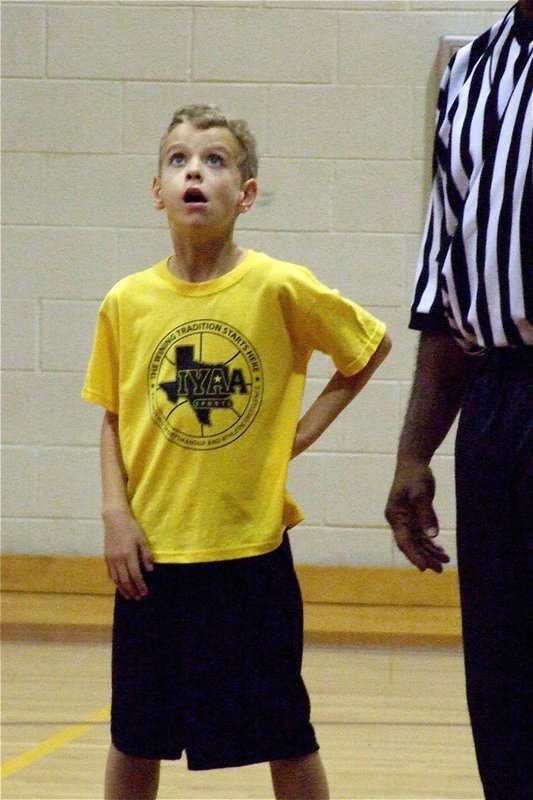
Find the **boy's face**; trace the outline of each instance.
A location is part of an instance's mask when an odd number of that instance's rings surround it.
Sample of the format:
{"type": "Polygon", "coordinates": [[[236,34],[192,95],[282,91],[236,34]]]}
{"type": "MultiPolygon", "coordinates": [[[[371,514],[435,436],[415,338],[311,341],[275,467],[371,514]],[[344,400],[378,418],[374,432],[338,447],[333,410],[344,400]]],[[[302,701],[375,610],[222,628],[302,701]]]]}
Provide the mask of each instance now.
{"type": "Polygon", "coordinates": [[[221,127],[214,127],[203,130],[197,128],[189,121],[176,126],[168,135],[164,147],[160,175],[154,178],[152,192],[153,201],[156,208],[166,210],[171,228],[178,232],[193,228],[198,229],[228,231],[232,228],[238,215],[248,210],[255,200],[257,188],[254,178],[244,182],[239,168],[240,144],[228,129],[221,127]]]}

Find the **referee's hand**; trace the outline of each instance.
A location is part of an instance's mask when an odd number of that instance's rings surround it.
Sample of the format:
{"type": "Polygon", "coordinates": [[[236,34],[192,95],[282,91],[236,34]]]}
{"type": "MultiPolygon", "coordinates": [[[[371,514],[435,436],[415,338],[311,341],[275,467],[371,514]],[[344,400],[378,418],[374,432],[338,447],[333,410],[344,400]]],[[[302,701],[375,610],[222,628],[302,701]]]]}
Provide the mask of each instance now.
{"type": "Polygon", "coordinates": [[[411,562],[421,571],[429,569],[441,574],[444,564],[450,560],[444,549],[434,541],[439,532],[438,521],[433,508],[433,500],[435,492],[435,481],[431,469],[426,464],[411,462],[398,465],[385,510],[385,516],[390,525],[398,547],[411,562]]]}

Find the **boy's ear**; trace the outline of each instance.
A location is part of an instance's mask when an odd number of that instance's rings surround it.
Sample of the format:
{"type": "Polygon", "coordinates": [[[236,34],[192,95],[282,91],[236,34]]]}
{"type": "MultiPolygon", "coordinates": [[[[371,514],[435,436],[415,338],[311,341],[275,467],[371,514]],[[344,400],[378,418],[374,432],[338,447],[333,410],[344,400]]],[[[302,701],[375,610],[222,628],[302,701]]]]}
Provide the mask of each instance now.
{"type": "Polygon", "coordinates": [[[164,210],[164,204],[160,194],[161,190],[161,184],[160,177],[156,175],[153,179],[151,192],[153,204],[156,210],[164,210]]]}
{"type": "Polygon", "coordinates": [[[258,190],[258,186],[257,182],[253,177],[244,182],[241,188],[240,198],[238,206],[239,213],[246,213],[253,205],[257,196],[258,190]]]}

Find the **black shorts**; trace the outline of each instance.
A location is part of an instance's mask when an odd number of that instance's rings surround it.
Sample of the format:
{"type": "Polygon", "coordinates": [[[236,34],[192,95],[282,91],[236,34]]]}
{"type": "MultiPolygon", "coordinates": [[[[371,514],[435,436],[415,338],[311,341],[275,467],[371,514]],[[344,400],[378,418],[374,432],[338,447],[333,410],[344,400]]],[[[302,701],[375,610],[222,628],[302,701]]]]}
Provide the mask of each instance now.
{"type": "Polygon", "coordinates": [[[301,596],[286,533],[281,547],[266,555],[222,562],[193,564],[159,564],[146,577],[150,595],[142,601],[125,600],[117,593],[114,618],[112,678],[113,686],[111,726],[113,746],[127,755],[151,759],[179,759],[185,749],[189,769],[198,770],[236,766],[305,756],[319,749],[310,720],[310,702],[301,674],[303,643],[303,613],[301,596]]]}

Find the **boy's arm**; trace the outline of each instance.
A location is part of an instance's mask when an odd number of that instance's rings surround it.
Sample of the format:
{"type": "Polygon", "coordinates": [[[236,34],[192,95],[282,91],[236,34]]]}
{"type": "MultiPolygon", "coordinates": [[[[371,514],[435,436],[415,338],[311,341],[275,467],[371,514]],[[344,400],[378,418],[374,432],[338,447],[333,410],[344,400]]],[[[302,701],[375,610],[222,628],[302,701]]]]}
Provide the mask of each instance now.
{"type": "Polygon", "coordinates": [[[127,479],[121,453],[118,429],[118,416],[106,410],[102,426],[100,454],[103,494],[103,505],[102,514],[105,530],[105,558],[109,576],[122,596],[127,599],[142,599],[147,593],[147,588],[142,575],[142,568],[148,571],[153,570],[153,557],[145,535],[131,513],[126,490],[127,479]]]}
{"type": "Polygon", "coordinates": [[[296,457],[314,443],[324,432],[339,414],[359,393],[388,354],[391,348],[391,340],[386,332],[380,343],[365,367],[354,376],[346,377],[337,371],[321,393],[300,420],[298,424],[291,457],[296,457]]]}

